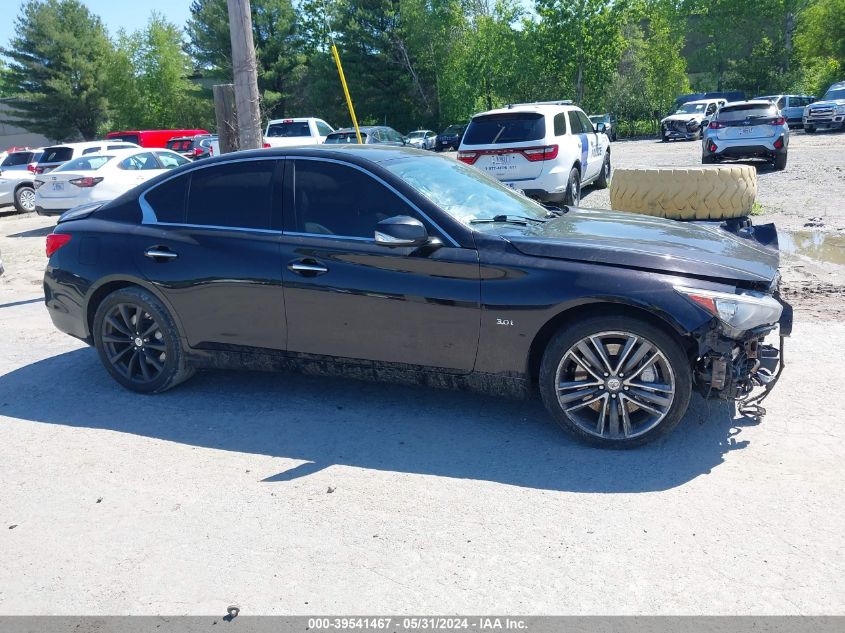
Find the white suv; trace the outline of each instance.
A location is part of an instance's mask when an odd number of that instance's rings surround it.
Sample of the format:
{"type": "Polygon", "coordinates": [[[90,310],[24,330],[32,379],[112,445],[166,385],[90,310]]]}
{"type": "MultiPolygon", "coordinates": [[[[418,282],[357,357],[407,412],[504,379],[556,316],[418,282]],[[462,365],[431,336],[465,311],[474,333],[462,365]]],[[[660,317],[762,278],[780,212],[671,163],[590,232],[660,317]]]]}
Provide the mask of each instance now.
{"type": "Polygon", "coordinates": [[[330,125],[321,119],[311,118],[294,118],[278,119],[269,121],[264,136],[265,146],[276,147],[281,147],[322,144],[328,135],[335,131],[330,125]]]}
{"type": "Polygon", "coordinates": [[[555,101],[512,105],[476,115],[472,118],[460,143],[458,159],[479,169],[533,198],[545,202],[579,206],[582,186],[593,183],[600,188],[607,187],[611,173],[610,142],[606,134],[597,132],[584,112],[569,101],[555,101]]]}

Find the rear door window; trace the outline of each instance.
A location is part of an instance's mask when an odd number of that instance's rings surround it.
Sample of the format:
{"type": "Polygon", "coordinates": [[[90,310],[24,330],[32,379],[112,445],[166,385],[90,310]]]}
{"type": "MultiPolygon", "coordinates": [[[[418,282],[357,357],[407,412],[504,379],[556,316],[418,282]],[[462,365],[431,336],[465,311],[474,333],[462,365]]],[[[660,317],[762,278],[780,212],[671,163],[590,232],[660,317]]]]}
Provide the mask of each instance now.
{"type": "Polygon", "coordinates": [[[511,113],[484,115],[473,118],[468,127],[462,141],[466,145],[479,145],[515,143],[540,140],[545,137],[545,118],[541,113],[515,112],[511,113]]]}
{"type": "Polygon", "coordinates": [[[187,207],[187,224],[254,229],[271,229],[273,181],[276,161],[270,160],[260,161],[245,161],[216,166],[193,171],[187,207]]]}
{"type": "Polygon", "coordinates": [[[147,153],[136,154],[125,159],[118,164],[118,168],[125,170],[153,170],[161,168],[152,153],[146,152],[147,153]]]}
{"type": "Polygon", "coordinates": [[[186,174],[167,181],[146,192],[144,198],[154,212],[158,222],[181,224],[185,222],[185,204],[190,175],[186,174]]]}
{"type": "Polygon", "coordinates": [[[589,119],[584,113],[580,111],[575,111],[581,124],[582,131],[585,133],[592,133],[596,131],[589,119]]]}
{"type": "Polygon", "coordinates": [[[99,169],[109,162],[113,157],[109,155],[98,155],[96,156],[92,156],[82,157],[66,162],[61,168],[62,171],[95,171],[99,169]]]}
{"type": "Polygon", "coordinates": [[[65,162],[69,160],[73,157],[73,149],[69,147],[52,147],[46,148],[39,163],[48,163],[65,162]]]}
{"type": "Polygon", "coordinates": [[[191,161],[177,154],[166,152],[155,152],[156,156],[164,169],[172,169],[191,162],[191,161]]]}

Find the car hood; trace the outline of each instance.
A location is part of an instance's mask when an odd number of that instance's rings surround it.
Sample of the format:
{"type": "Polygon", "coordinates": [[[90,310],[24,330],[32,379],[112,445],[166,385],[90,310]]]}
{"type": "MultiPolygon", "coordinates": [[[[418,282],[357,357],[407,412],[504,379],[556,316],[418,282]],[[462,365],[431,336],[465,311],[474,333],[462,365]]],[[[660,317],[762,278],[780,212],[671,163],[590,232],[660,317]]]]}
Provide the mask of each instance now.
{"type": "Polygon", "coordinates": [[[833,99],[831,100],[823,100],[817,101],[806,107],[811,110],[816,108],[823,107],[832,107],[845,105],[845,99],[833,99]]]}
{"type": "Polygon", "coordinates": [[[574,209],[562,216],[541,224],[517,228],[510,225],[502,235],[518,250],[528,255],[612,265],[738,282],[770,283],[777,274],[779,262],[778,252],[713,226],[628,213],[574,209]]]}
{"type": "Polygon", "coordinates": [[[704,113],[686,113],[684,114],[675,114],[665,117],[661,122],[674,121],[681,121],[700,120],[704,118],[704,113]]]}

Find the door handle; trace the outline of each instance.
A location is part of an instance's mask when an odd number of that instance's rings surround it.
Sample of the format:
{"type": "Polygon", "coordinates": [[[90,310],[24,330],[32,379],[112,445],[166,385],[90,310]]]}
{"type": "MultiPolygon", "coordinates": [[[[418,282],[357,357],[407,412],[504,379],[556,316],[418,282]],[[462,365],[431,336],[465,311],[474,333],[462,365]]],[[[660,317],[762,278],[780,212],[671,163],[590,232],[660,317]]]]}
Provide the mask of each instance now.
{"type": "Polygon", "coordinates": [[[289,263],[288,268],[293,272],[303,276],[317,276],[328,272],[328,268],[319,263],[314,260],[299,260],[289,263]]]}
{"type": "Polygon", "coordinates": [[[146,257],[157,261],[162,260],[168,261],[177,258],[178,254],[169,250],[157,247],[152,247],[147,249],[144,253],[146,257]]]}

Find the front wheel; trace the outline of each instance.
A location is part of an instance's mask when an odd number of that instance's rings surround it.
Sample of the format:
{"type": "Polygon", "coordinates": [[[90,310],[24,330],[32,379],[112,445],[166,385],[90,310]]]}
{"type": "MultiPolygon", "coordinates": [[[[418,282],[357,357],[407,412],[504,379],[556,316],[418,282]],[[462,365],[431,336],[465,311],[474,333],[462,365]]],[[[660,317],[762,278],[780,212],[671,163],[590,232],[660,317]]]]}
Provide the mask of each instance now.
{"type": "Polygon", "coordinates": [[[805,132],[810,134],[815,133],[816,129],[816,127],[811,125],[805,125],[804,128],[805,132]]]}
{"type": "Polygon", "coordinates": [[[611,173],[610,151],[606,152],[600,174],[595,184],[595,188],[600,189],[606,189],[609,184],[611,173]]]}
{"type": "Polygon", "coordinates": [[[15,191],[14,198],[14,205],[17,211],[23,213],[30,213],[36,211],[35,196],[35,192],[33,188],[29,186],[22,186],[15,191]]]}
{"type": "Polygon", "coordinates": [[[545,406],[559,426],[581,441],[598,447],[620,449],[640,446],[668,433],[677,425],[687,410],[691,393],[691,364],[678,341],[667,333],[645,321],[627,316],[598,316],[578,321],[560,330],[547,347],[540,369],[539,386],[545,406]]]}
{"type": "Polygon", "coordinates": [[[573,207],[578,207],[580,203],[581,193],[581,183],[580,172],[577,167],[573,167],[570,172],[563,201],[566,206],[573,207]]]}
{"type": "Polygon", "coordinates": [[[193,367],[187,364],[176,324],[162,303],[147,290],[136,287],[119,289],[107,296],[99,306],[95,314],[93,330],[94,342],[102,363],[115,380],[127,389],[141,393],[153,393],[165,391],[185,380],[193,374],[193,367]]]}

